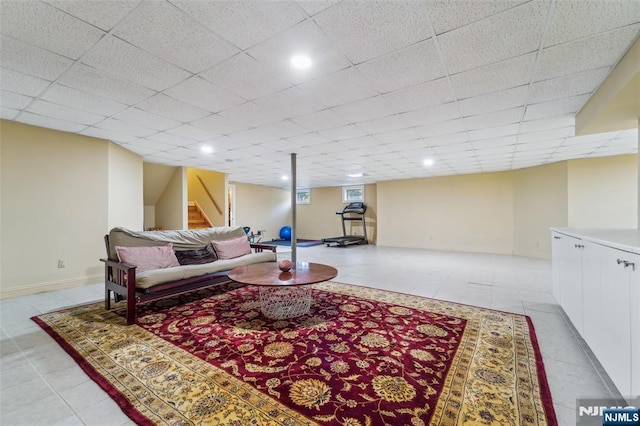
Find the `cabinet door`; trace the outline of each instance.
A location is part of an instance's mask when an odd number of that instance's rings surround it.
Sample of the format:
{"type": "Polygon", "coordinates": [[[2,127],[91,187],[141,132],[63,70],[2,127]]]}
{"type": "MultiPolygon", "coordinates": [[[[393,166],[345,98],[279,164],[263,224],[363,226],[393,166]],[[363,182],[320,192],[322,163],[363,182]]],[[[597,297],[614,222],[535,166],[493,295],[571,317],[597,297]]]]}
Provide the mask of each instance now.
{"type": "Polygon", "coordinates": [[[582,241],[582,269],[583,329],[581,335],[594,353],[600,359],[602,348],[602,295],[601,284],[602,282],[601,251],[604,247],[594,243],[582,241]]]}
{"type": "Polygon", "coordinates": [[[632,386],[631,395],[640,395],[640,255],[636,254],[628,255],[631,264],[627,267],[630,278],[629,283],[631,311],[631,357],[632,363],[631,368],[632,380],[632,386]]]}
{"type": "MultiPolygon", "coordinates": [[[[630,287],[630,267],[625,268],[623,261],[627,260],[632,254],[627,252],[603,246],[601,250],[602,254],[602,274],[603,280],[601,288],[602,312],[602,341],[600,361],[619,391],[624,396],[631,394],[631,316],[632,305],[630,287]]],[[[632,307],[637,310],[637,305],[632,307]]]]}
{"type": "Polygon", "coordinates": [[[560,251],[559,262],[559,271],[560,293],[561,306],[579,333],[582,334],[583,330],[583,312],[582,289],[582,240],[564,235],[561,236],[559,247],[560,251]]]}
{"type": "Polygon", "coordinates": [[[561,305],[560,284],[560,259],[562,255],[562,239],[564,235],[558,233],[552,230],[551,237],[552,259],[552,293],[557,303],[561,305]]]}

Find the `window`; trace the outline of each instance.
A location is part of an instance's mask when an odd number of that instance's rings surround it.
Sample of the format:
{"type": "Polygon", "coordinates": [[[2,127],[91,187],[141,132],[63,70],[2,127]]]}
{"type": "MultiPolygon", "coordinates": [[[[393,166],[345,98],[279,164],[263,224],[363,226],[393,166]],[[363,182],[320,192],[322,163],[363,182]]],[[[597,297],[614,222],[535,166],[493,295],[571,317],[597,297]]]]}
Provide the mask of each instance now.
{"type": "Polygon", "coordinates": [[[364,201],[364,185],[360,185],[356,186],[351,186],[343,187],[342,195],[342,202],[347,203],[358,201],[364,201]]]}
{"type": "Polygon", "coordinates": [[[310,204],[311,197],[310,190],[311,189],[298,189],[296,192],[296,204],[310,204]]]}

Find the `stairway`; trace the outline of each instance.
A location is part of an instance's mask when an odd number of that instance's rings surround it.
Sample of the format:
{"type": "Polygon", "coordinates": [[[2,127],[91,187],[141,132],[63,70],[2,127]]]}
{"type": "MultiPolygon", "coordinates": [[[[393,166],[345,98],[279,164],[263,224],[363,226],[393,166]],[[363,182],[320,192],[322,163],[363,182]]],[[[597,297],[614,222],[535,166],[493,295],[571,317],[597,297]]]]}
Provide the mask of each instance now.
{"type": "Polygon", "coordinates": [[[196,202],[188,202],[188,229],[198,229],[211,227],[213,226],[209,219],[196,202]]]}

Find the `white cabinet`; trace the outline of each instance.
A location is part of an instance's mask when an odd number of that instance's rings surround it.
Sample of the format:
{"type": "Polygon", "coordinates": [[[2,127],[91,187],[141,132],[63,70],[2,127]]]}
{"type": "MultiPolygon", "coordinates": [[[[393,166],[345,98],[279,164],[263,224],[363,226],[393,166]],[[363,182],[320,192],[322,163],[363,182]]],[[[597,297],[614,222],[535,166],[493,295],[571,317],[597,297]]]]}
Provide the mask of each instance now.
{"type": "Polygon", "coordinates": [[[595,239],[588,235],[574,234],[570,235],[560,232],[552,231],[552,260],[553,294],[573,324],[600,362],[622,395],[640,395],[640,255],[636,246],[621,247],[615,244],[609,244],[601,238],[595,239]]]}

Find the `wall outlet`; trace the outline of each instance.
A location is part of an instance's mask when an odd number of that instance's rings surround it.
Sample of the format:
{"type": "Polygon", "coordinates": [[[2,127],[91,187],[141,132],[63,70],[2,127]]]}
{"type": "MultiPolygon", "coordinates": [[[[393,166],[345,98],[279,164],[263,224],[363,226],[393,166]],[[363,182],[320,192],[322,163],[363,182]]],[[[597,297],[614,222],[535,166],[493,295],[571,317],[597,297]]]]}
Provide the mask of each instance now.
{"type": "Polygon", "coordinates": [[[62,259],[58,259],[58,268],[66,268],[66,261],[62,259]]]}

